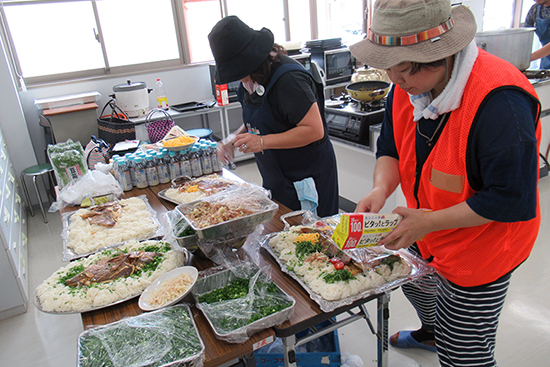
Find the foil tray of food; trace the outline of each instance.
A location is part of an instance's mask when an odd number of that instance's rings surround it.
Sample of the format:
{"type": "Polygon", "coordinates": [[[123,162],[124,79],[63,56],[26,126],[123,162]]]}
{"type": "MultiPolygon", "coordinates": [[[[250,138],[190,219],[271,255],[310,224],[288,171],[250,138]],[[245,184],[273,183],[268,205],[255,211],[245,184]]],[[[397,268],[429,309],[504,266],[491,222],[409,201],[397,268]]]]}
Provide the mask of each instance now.
{"type": "Polygon", "coordinates": [[[62,261],[69,261],[88,256],[102,250],[119,246],[130,240],[143,240],[162,237],[164,231],[157,217],[156,212],[150,205],[145,194],[141,196],[109,202],[88,208],[83,208],[73,212],[67,212],[62,215],[63,228],[61,234],[63,242],[62,261]]]}
{"type": "Polygon", "coordinates": [[[340,307],[351,304],[361,299],[395,289],[399,286],[428,274],[432,274],[435,270],[421,259],[404,250],[392,251],[379,246],[349,250],[341,250],[330,237],[333,230],[332,226],[318,222],[311,225],[292,226],[283,231],[266,236],[260,244],[276,261],[282,270],[298,282],[309,294],[324,312],[331,312],[340,307]]]}
{"type": "Polygon", "coordinates": [[[201,274],[191,292],[196,306],[205,316],[218,339],[233,343],[242,343],[249,339],[253,334],[265,329],[282,323],[288,319],[293,311],[296,303],[295,299],[285,292],[262,271],[255,265],[251,263],[243,263],[234,267],[223,269],[219,268],[207,275],[201,274]]]}
{"type": "Polygon", "coordinates": [[[198,330],[189,306],[185,303],[172,306],[132,317],[84,331],[78,337],[78,367],[107,366],[154,366],[158,367],[179,366],[189,367],[203,365],[205,357],[205,347],[198,330]]]}
{"type": "Polygon", "coordinates": [[[238,188],[229,192],[225,195],[222,194],[202,199],[194,203],[182,204],[178,205],[176,209],[181,212],[190,225],[196,233],[199,239],[214,239],[223,237],[232,233],[241,233],[248,232],[247,234],[254,232],[257,225],[264,223],[270,220],[278,209],[279,206],[267,196],[265,190],[245,188],[238,188]]]}
{"type": "Polygon", "coordinates": [[[149,240],[140,242],[136,241],[129,241],[120,247],[104,250],[90,256],[75,260],[57,270],[37,287],[34,302],[36,308],[44,313],[65,314],[87,312],[111,306],[138,296],[146,289],[149,284],[168,272],[188,263],[190,254],[186,251],[175,251],[169,242],[163,241],[149,240]]]}
{"type": "Polygon", "coordinates": [[[249,184],[229,179],[217,174],[212,174],[194,178],[187,176],[183,176],[177,177],[172,180],[171,188],[162,190],[157,194],[159,197],[176,205],[195,202],[203,198],[211,196],[229,190],[244,186],[251,185],[249,184]]]}

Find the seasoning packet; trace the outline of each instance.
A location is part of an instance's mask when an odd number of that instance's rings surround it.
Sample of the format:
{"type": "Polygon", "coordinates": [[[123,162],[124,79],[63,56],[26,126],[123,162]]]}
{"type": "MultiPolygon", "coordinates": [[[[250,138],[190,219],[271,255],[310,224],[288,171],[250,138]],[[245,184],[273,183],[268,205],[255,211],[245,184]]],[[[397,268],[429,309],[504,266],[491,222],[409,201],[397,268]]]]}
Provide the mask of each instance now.
{"type": "Polygon", "coordinates": [[[340,216],[340,222],[336,227],[333,233],[332,238],[339,248],[343,250],[355,248],[375,246],[381,240],[386,237],[389,233],[395,229],[402,219],[402,216],[395,214],[356,213],[342,213],[340,216]]]}

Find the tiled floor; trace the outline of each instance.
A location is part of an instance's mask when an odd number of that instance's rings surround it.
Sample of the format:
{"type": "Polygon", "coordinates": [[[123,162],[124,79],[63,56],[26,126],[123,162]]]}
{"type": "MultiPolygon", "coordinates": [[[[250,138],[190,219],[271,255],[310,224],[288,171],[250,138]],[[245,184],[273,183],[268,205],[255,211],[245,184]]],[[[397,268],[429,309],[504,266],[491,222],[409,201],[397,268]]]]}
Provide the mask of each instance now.
{"type": "MultiPolygon", "coordinates": [[[[540,180],[542,223],[538,239],[531,256],[514,274],[499,327],[496,354],[500,367],[527,366],[531,367],[548,366],[550,358],[550,294],[548,285],[550,275],[550,177],[540,180]]],[[[41,313],[30,302],[27,313],[0,321],[0,367],[57,367],[76,366],[77,337],[83,330],[79,314],[69,315],[56,315],[41,313]]],[[[60,236],[62,226],[59,213],[49,213],[49,224],[44,224],[40,215],[29,217],[29,252],[31,298],[35,287],[64,264],[61,260],[62,243],[60,236]]],[[[339,329],[340,351],[360,356],[365,366],[376,366],[376,341],[365,321],[361,320],[339,329]]],[[[401,290],[391,293],[390,310],[390,334],[403,329],[413,329],[419,326],[413,309],[403,296],[401,290]]],[[[413,366],[432,367],[438,366],[436,354],[421,350],[399,350],[389,347],[389,367],[413,366]]],[[[240,163],[235,173],[247,180],[261,184],[255,164],[249,161],[240,163]]],[[[367,306],[375,322],[376,308],[374,303],[367,306]]]]}

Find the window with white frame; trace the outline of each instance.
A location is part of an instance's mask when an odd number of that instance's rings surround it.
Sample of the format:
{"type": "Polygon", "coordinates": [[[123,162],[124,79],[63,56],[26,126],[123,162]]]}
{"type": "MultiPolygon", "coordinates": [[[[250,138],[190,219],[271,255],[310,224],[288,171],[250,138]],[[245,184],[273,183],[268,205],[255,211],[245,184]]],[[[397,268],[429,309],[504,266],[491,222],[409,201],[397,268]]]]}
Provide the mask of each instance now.
{"type": "MultiPolygon", "coordinates": [[[[73,79],[131,72],[149,72],[163,68],[181,67],[191,63],[209,62],[213,59],[207,37],[214,24],[224,16],[231,14],[237,15],[254,29],[268,28],[274,33],[276,42],[295,41],[341,37],[345,43],[350,44],[362,39],[365,20],[365,8],[375,0],[0,0],[1,32],[14,68],[30,86],[36,83],[66,81],[73,79]]],[[[522,6],[522,1],[503,0],[486,0],[486,22],[501,16],[490,16],[493,2],[500,4],[499,13],[514,14],[505,8],[522,6]]],[[[503,23],[510,24],[507,18],[503,23]]]]}

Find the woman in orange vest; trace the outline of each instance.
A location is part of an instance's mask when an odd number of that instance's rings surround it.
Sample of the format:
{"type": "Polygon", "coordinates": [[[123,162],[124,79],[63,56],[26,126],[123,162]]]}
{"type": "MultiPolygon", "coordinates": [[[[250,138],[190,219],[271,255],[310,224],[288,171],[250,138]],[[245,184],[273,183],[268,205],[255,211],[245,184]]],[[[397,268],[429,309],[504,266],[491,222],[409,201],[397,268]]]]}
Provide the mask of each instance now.
{"type": "Polygon", "coordinates": [[[406,248],[429,261],[438,272],[438,276],[423,282],[425,289],[420,290],[417,285],[404,285],[402,289],[417,311],[421,322],[420,330],[401,331],[390,337],[390,345],[402,348],[421,348],[437,353],[442,366],[496,366],[494,354],[497,327],[512,272],[528,257],[536,239],[540,223],[538,196],[538,147],[540,142],[539,101],[534,89],[524,75],[511,64],[477,48],[474,39],[476,24],[472,12],[465,6],[451,7],[450,0],[378,0],[375,5],[371,26],[365,39],[349,48],[356,58],[372,67],[385,69],[394,85],[387,98],[385,116],[377,146],[377,157],[373,188],[357,205],[356,212],[378,212],[400,184],[408,207],[397,207],[393,212],[404,216],[399,226],[378,244],[394,250],[406,248]]]}

